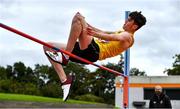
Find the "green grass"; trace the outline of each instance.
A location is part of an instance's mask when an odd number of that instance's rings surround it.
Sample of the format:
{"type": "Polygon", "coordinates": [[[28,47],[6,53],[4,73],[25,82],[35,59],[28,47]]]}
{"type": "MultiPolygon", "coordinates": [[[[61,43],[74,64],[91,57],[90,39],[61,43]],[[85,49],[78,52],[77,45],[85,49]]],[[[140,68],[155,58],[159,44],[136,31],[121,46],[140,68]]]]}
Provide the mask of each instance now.
{"type": "MultiPolygon", "coordinates": [[[[39,96],[27,95],[18,94],[14,94],[0,93],[0,101],[3,101],[1,100],[6,101],[4,100],[11,101],[23,101],[38,102],[51,102],[58,103],[62,102],[61,103],[63,102],[62,99],[63,98],[57,98],[43,97],[39,96]]],[[[66,100],[68,101],[64,103],[75,104],[99,104],[101,103],[89,102],[84,101],[72,100],[66,100]]]]}

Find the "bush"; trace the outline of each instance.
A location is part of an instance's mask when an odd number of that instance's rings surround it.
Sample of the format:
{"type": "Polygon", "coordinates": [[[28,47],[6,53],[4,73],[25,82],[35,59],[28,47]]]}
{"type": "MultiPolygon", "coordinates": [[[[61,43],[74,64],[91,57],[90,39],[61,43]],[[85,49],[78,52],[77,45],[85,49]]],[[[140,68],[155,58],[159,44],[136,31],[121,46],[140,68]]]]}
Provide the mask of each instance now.
{"type": "Polygon", "coordinates": [[[9,87],[12,83],[11,80],[1,80],[0,83],[0,92],[5,92],[10,93],[11,91],[9,87]]]}
{"type": "Polygon", "coordinates": [[[36,95],[40,95],[40,93],[36,86],[37,85],[35,85],[31,83],[25,83],[21,82],[21,83],[16,81],[8,80],[1,80],[0,83],[0,92],[9,93],[17,93],[21,94],[36,95]]]}
{"type": "Polygon", "coordinates": [[[14,81],[9,87],[11,93],[25,94],[32,95],[40,95],[40,93],[35,84],[29,83],[20,82],[16,82],[14,81]]]}
{"type": "Polygon", "coordinates": [[[60,85],[56,83],[50,83],[46,84],[46,85],[42,87],[41,92],[43,96],[50,97],[56,97],[54,98],[60,97],[61,94],[62,96],[62,90],[60,89],[60,85]]]}
{"type": "Polygon", "coordinates": [[[96,95],[88,94],[84,94],[86,95],[77,96],[73,99],[85,101],[98,102],[99,102],[103,103],[104,101],[104,99],[100,97],[94,96],[96,95]]]}
{"type": "Polygon", "coordinates": [[[21,91],[25,94],[32,95],[40,95],[40,92],[35,84],[30,83],[26,83],[25,85],[24,83],[24,91],[21,91]]]}

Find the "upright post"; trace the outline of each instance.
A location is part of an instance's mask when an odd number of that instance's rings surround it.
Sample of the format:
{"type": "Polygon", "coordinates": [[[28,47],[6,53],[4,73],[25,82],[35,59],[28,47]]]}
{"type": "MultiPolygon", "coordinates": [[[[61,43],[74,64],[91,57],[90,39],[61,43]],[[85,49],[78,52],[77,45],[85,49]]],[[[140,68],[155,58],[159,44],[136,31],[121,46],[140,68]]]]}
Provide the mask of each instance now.
{"type": "MultiPolygon", "coordinates": [[[[129,77],[129,70],[130,66],[129,68],[130,60],[130,49],[126,50],[124,55],[125,59],[124,62],[125,60],[124,71],[124,75],[126,75],[124,78],[124,84],[123,89],[124,87],[123,98],[123,104],[124,108],[128,108],[129,106],[129,82],[128,77],[129,79],[128,75],[129,77]]],[[[130,11],[125,11],[125,20],[128,19],[128,18],[130,11]]]]}

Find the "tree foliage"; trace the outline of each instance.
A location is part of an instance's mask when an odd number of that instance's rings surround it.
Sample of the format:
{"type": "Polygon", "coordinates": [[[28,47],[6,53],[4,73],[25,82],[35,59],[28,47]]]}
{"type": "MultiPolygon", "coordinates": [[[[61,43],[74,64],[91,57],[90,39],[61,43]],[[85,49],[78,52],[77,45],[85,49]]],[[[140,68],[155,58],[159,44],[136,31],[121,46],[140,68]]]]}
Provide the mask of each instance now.
{"type": "Polygon", "coordinates": [[[173,57],[175,59],[172,65],[172,68],[167,69],[163,72],[169,75],[180,75],[180,54],[178,54],[173,57]]]}
{"type": "Polygon", "coordinates": [[[141,71],[137,68],[132,68],[130,71],[130,76],[147,76],[145,72],[143,71],[141,71]]]}

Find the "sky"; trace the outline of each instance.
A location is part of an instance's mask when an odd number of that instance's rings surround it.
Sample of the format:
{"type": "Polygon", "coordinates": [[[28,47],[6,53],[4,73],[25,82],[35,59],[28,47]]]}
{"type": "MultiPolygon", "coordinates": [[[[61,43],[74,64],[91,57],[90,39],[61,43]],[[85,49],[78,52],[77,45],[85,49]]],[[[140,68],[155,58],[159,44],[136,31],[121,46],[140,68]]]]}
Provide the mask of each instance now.
{"type": "MultiPolygon", "coordinates": [[[[85,18],[87,22],[94,26],[103,30],[113,31],[120,30],[125,20],[125,11],[141,11],[144,16],[146,16],[147,21],[146,25],[139,30],[135,34],[135,42],[133,46],[130,50],[130,68],[137,68],[141,71],[145,71],[148,76],[166,76],[163,72],[165,69],[172,68],[172,64],[174,61],[173,56],[180,53],[180,36],[180,14],[178,14],[180,7],[180,0],[97,0],[30,0],[0,0],[0,22],[24,32],[34,37],[46,42],[60,42],[66,43],[68,38],[72,19],[76,12],[80,12],[85,18]]],[[[43,52],[41,45],[17,35],[4,29],[0,28],[0,66],[13,65],[14,62],[22,61],[26,66],[30,66],[32,67],[36,64],[43,64],[50,65],[46,57],[43,52]]],[[[95,62],[100,65],[109,63],[118,63],[120,57],[118,56],[106,59],[107,60],[95,62]]],[[[93,71],[96,67],[90,65],[86,67],[93,71]]]]}

